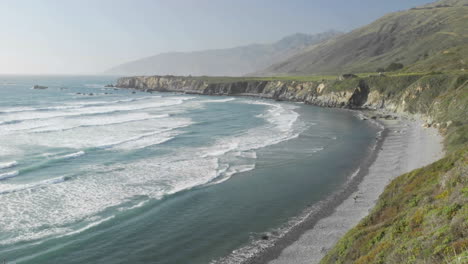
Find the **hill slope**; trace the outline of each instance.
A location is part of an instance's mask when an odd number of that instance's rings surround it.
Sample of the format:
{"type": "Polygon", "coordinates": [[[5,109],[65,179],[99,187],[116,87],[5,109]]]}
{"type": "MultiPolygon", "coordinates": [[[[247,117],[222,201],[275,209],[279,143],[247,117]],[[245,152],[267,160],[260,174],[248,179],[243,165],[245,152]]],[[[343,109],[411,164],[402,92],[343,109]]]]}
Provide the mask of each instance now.
{"type": "Polygon", "coordinates": [[[262,69],[274,63],[285,59],[301,51],[306,47],[316,44],[340,34],[334,31],[331,31],[313,35],[299,34],[290,35],[272,44],[255,44],[239,47],[227,49],[210,50],[193,52],[179,52],[165,53],[123,64],[115,67],[107,71],[106,74],[129,75],[152,75],[156,74],[161,75],[195,75],[228,76],[239,76],[262,69]]]}
{"type": "Polygon", "coordinates": [[[273,65],[255,75],[276,75],[280,74],[289,75],[324,74],[350,72],[375,72],[377,68],[387,67],[392,62],[397,62],[406,65],[419,64],[414,69],[427,71],[438,70],[440,65],[444,69],[459,70],[467,64],[466,52],[468,41],[468,0],[444,0],[427,5],[389,14],[368,25],[328,41],[321,43],[302,53],[294,56],[282,62],[273,65]]]}

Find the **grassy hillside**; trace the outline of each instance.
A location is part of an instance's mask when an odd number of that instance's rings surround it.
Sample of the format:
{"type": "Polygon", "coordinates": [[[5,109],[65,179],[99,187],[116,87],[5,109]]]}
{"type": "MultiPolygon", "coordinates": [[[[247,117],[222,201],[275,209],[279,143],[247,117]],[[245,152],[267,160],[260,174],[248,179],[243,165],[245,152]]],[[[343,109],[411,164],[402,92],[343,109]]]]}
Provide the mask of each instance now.
{"type": "Polygon", "coordinates": [[[385,189],[372,213],[346,234],[320,263],[354,263],[358,264],[383,263],[468,263],[468,148],[465,147],[428,166],[413,171],[397,178],[385,189]]]}
{"type": "Polygon", "coordinates": [[[326,256],[320,263],[438,263],[450,263],[457,264],[468,263],[468,75],[446,74],[430,74],[432,75],[391,77],[393,85],[381,83],[390,81],[383,79],[368,80],[370,86],[376,87],[396,100],[403,102],[404,111],[414,113],[422,113],[434,119],[432,125],[438,127],[445,136],[445,146],[448,153],[446,157],[430,165],[400,176],[391,182],[380,197],[376,206],[371,213],[345,235],[326,256]]]}
{"type": "Polygon", "coordinates": [[[273,65],[258,73],[264,75],[276,75],[280,74],[289,75],[328,74],[350,72],[374,72],[379,68],[384,68],[393,62],[401,63],[408,67],[407,71],[460,70],[466,67],[467,60],[466,53],[468,42],[468,0],[443,0],[430,5],[423,6],[404,11],[389,14],[368,25],[315,46],[304,52],[282,62],[273,65]]]}

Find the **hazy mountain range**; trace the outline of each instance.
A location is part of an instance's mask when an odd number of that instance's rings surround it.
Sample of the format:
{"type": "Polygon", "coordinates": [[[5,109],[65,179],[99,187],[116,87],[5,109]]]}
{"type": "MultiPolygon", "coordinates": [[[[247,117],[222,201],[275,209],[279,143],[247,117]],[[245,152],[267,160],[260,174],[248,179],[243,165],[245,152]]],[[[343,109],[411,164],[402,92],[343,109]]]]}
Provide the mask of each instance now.
{"type": "Polygon", "coordinates": [[[176,52],[164,53],[122,64],[112,68],[105,72],[108,74],[125,75],[191,75],[198,76],[202,75],[223,76],[240,76],[263,69],[273,64],[284,60],[296,54],[313,45],[327,40],[341,34],[340,32],[334,31],[328,31],[326,32],[312,35],[299,33],[288,36],[272,44],[253,44],[234,48],[187,52],[176,52]]]}
{"type": "Polygon", "coordinates": [[[313,35],[296,33],[271,44],[254,44],[235,48],[189,52],[178,52],[164,53],[119,65],[107,71],[106,74],[127,75],[150,75],[235,76],[320,75],[348,73],[376,72],[394,62],[405,65],[404,71],[431,71],[464,70],[468,61],[468,37],[467,16],[468,0],[443,0],[386,15],[372,23],[345,34],[335,31],[330,31],[313,35]]]}

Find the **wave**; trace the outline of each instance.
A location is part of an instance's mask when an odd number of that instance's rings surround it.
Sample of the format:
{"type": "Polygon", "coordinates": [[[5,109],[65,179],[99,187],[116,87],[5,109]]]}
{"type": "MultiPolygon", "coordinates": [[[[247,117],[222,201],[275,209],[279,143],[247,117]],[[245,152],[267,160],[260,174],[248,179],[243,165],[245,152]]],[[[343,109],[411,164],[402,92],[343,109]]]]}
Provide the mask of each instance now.
{"type": "MultiPolygon", "coordinates": [[[[114,106],[110,105],[83,107],[64,109],[70,111],[36,111],[14,112],[7,115],[4,119],[0,121],[0,125],[16,123],[26,121],[42,119],[47,119],[61,117],[68,117],[115,113],[115,112],[128,111],[142,110],[172,106],[182,104],[191,97],[182,98],[184,97],[180,97],[176,99],[172,98],[160,100],[152,100],[148,102],[136,104],[118,104],[114,106]]],[[[62,106],[65,108],[70,106],[62,106]]]]}
{"type": "MultiPolygon", "coordinates": [[[[81,221],[87,221],[90,217],[102,215],[109,210],[117,210],[134,197],[145,197],[145,199],[159,199],[182,191],[222,183],[237,174],[255,169],[256,154],[255,150],[293,138],[301,132],[301,126],[294,108],[283,103],[279,106],[268,106],[262,118],[266,121],[264,125],[250,129],[240,134],[231,136],[214,141],[211,146],[199,147],[185,147],[181,150],[171,149],[171,153],[110,165],[89,165],[82,176],[73,178],[58,178],[26,186],[0,186],[0,193],[8,204],[9,210],[0,210],[0,225],[6,233],[17,234],[19,230],[27,230],[21,236],[13,236],[16,241],[41,239],[51,235],[41,232],[44,226],[52,226],[57,229],[57,235],[73,232],[69,227],[81,221]],[[50,204],[54,204],[59,213],[52,215],[48,213],[50,204]],[[35,188],[34,192],[22,191],[26,188],[35,188]]],[[[161,142],[167,142],[181,133],[177,128],[193,124],[190,119],[180,120],[176,119],[136,128],[132,126],[123,126],[128,130],[124,137],[107,137],[103,135],[89,139],[89,134],[79,135],[73,140],[66,136],[76,135],[77,131],[69,131],[70,134],[62,135],[64,141],[112,149],[136,149],[161,142]],[[84,143],[76,139],[90,140],[84,143]],[[111,141],[99,144],[103,140],[111,141]],[[130,135],[136,131],[140,134],[130,135]]],[[[47,135],[54,141],[50,144],[56,147],[62,143],[53,135],[47,135]]],[[[85,155],[75,151],[76,152],[56,157],[85,155]]],[[[41,142],[45,142],[45,135],[41,135],[41,142]]],[[[75,146],[74,149],[83,149],[75,146]]]]}
{"type": "Polygon", "coordinates": [[[145,113],[136,113],[134,114],[120,115],[108,117],[92,117],[84,119],[81,119],[77,121],[73,120],[64,120],[64,122],[60,122],[61,124],[56,123],[56,124],[37,127],[29,131],[35,133],[46,133],[60,131],[66,131],[78,128],[95,127],[113,125],[122,124],[139,121],[144,121],[158,119],[162,118],[166,118],[170,116],[169,114],[156,115],[152,115],[145,113]]]}
{"type": "Polygon", "coordinates": [[[78,157],[82,156],[86,154],[85,151],[77,151],[79,152],[75,152],[70,154],[68,154],[57,158],[60,159],[69,159],[78,157]]]}
{"type": "Polygon", "coordinates": [[[159,136],[155,138],[151,135],[139,138],[138,139],[133,141],[129,141],[115,145],[113,149],[128,150],[133,150],[140,149],[164,143],[174,139],[177,134],[178,133],[173,133],[169,134],[162,135],[158,134],[154,134],[159,136]]]}
{"type": "Polygon", "coordinates": [[[201,154],[201,157],[210,157],[219,156],[227,153],[228,152],[235,150],[237,150],[239,146],[239,142],[233,141],[229,141],[231,142],[225,142],[216,144],[216,147],[208,150],[204,153],[201,154]]]}
{"type": "Polygon", "coordinates": [[[19,175],[19,172],[17,171],[10,171],[12,172],[8,172],[0,174],[0,180],[4,180],[15,177],[19,175]]]}
{"type": "Polygon", "coordinates": [[[228,98],[224,99],[216,99],[202,100],[198,102],[205,103],[220,103],[234,101],[237,99],[235,98],[228,98]]]}
{"type": "Polygon", "coordinates": [[[171,127],[156,131],[142,134],[122,140],[111,143],[96,146],[96,148],[104,149],[111,148],[122,149],[127,150],[138,149],[166,142],[174,138],[178,133],[173,132],[176,129],[186,127],[192,124],[191,120],[190,122],[183,122],[179,124],[171,127]],[[166,132],[171,132],[173,133],[164,133],[166,132]]]}
{"type": "MultiPolygon", "coordinates": [[[[204,158],[217,157],[219,166],[217,176],[211,184],[217,184],[225,181],[235,174],[247,171],[255,168],[255,160],[257,157],[256,150],[298,137],[306,127],[302,122],[298,122],[299,115],[293,110],[297,107],[284,104],[273,104],[260,101],[246,101],[253,104],[260,104],[269,106],[261,116],[268,123],[266,125],[251,129],[241,134],[225,138],[215,141],[211,147],[203,148],[198,151],[199,155],[204,158]]],[[[313,149],[314,152],[322,150],[322,148],[313,149]]]]}
{"type": "Polygon", "coordinates": [[[58,110],[71,109],[82,108],[84,107],[104,105],[110,104],[114,104],[128,102],[133,102],[151,98],[159,98],[162,96],[147,96],[143,97],[117,100],[111,101],[85,101],[69,102],[62,105],[57,106],[37,107],[17,107],[2,109],[0,109],[0,113],[12,113],[20,112],[43,111],[58,110]]]}
{"type": "Polygon", "coordinates": [[[254,170],[256,166],[255,164],[246,164],[248,165],[244,165],[230,166],[225,169],[221,170],[216,178],[209,183],[208,185],[218,184],[227,181],[232,176],[236,174],[254,170]]]}
{"type": "Polygon", "coordinates": [[[18,164],[17,161],[10,161],[12,162],[0,163],[0,169],[5,169],[13,167],[17,165],[18,164]]]}
{"type": "Polygon", "coordinates": [[[58,177],[41,181],[36,183],[13,185],[13,184],[8,185],[0,186],[0,195],[6,194],[13,193],[26,190],[30,191],[39,188],[43,187],[48,185],[61,183],[71,179],[71,177],[67,176],[60,176],[62,177],[58,177]]]}

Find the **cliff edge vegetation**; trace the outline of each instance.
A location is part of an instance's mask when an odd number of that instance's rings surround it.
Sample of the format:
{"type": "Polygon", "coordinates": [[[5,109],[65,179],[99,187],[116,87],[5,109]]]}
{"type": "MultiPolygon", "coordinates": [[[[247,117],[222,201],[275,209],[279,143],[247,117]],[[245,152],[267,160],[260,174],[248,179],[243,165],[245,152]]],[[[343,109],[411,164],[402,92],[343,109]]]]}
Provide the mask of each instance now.
{"type": "Polygon", "coordinates": [[[444,158],[430,165],[400,176],[391,182],[380,197],[377,204],[371,213],[345,235],[326,256],[320,263],[354,263],[358,264],[379,263],[468,263],[468,149],[466,146],[450,153],[444,158]]]}

